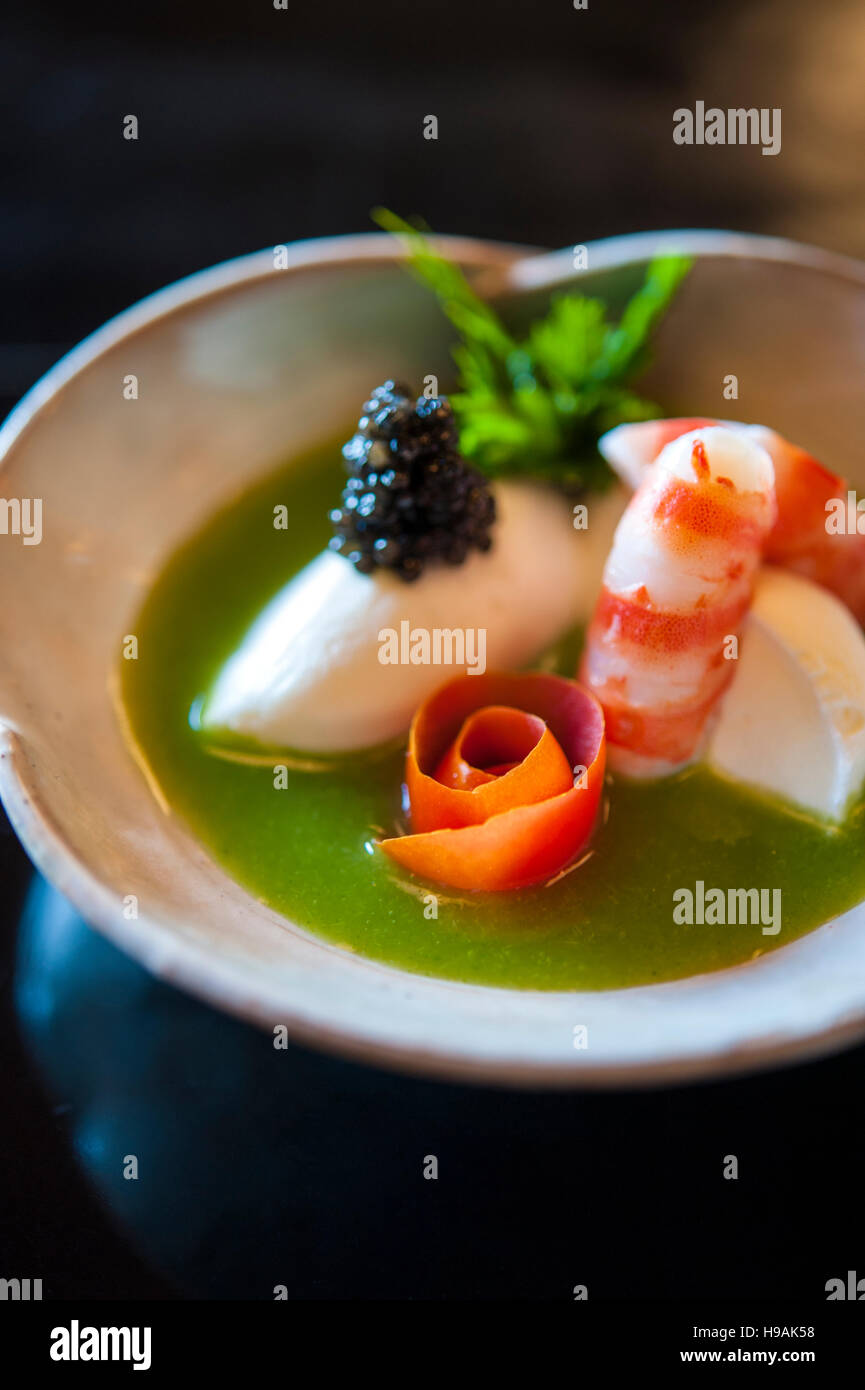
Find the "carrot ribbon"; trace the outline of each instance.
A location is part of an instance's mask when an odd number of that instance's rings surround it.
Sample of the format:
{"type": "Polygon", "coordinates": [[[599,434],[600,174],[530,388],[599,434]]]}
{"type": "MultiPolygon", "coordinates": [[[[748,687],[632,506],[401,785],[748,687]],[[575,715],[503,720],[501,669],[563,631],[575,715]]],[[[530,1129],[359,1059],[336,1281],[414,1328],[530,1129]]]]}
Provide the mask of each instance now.
{"type": "Polygon", "coordinates": [[[546,674],[489,675],[459,677],[434,693],[417,711],[411,727],[406,765],[406,785],[412,833],[380,841],[380,848],[402,866],[420,876],[459,889],[510,890],[545,881],[570,863],[591,836],[601,795],[605,762],[604,716],[595,696],[575,682],[546,674]]]}

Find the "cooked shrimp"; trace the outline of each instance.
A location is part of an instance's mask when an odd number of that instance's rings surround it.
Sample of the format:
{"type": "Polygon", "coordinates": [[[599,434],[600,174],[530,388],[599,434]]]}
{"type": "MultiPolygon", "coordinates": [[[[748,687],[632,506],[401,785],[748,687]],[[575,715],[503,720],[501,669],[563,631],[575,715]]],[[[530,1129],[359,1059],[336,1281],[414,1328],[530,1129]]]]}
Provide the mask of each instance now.
{"type": "Polygon", "coordinates": [[[757,442],[729,429],[710,427],[688,432],[666,446],[633,496],[619,524],[605,568],[602,593],[587,637],[581,676],[603,704],[613,766],[636,775],[660,776],[688,762],[698,753],[709,716],[736,669],[729,638],[738,637],[751,601],[753,582],[776,513],[771,458],[757,442]]]}
{"type": "Polygon", "coordinates": [[[765,560],[794,571],[830,590],[846,604],[860,623],[865,625],[865,537],[853,527],[836,533],[826,527],[830,501],[839,500],[847,504],[848,482],[821,465],[815,458],[766,426],[702,419],[674,418],[620,426],[604,435],[599,442],[600,451],[620,477],[636,489],[650,466],[668,443],[686,432],[712,424],[744,433],[766,448],[774,464],[778,517],[767,543],[765,560]]]}
{"type": "Polygon", "coordinates": [[[828,527],[830,503],[837,500],[847,503],[848,482],[826,468],[807,452],[793,445],[773,430],[757,425],[747,426],[748,434],[765,448],[772,458],[775,470],[778,517],[768,540],[765,557],[768,562],[790,569],[829,590],[844,602],[860,624],[865,625],[865,536],[854,527],[836,533],[828,527]]]}
{"type": "Polygon", "coordinates": [[[598,442],[599,451],[622,481],[633,489],[638,488],[650,466],[668,443],[691,431],[712,426],[736,427],[736,423],[703,417],[674,417],[620,425],[602,435],[598,442]]]}

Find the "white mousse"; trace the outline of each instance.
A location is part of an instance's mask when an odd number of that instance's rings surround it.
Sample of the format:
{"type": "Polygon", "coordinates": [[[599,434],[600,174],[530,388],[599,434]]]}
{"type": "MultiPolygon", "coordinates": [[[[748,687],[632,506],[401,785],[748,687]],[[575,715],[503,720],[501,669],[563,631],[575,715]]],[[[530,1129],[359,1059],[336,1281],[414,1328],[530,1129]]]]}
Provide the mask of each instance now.
{"type": "Polygon", "coordinates": [[[587,528],[575,530],[573,510],[558,493],[536,485],[509,482],[496,485],[497,518],[490,552],[473,552],[460,566],[432,565],[411,585],[390,574],[361,575],[347,560],[330,551],[322,553],[272,599],[220,673],[201,711],[203,728],[243,735],[269,747],[326,753],[369,747],[404,733],[421,701],[441,683],[472,668],[479,670],[477,633],[484,629],[483,654],[486,669],[515,669],[530,660],[570,627],[589,619],[597,601],[604,562],[627,497],[622,489],[589,500],[587,528]],[[382,633],[400,631],[406,622],[411,630],[472,633],[465,652],[473,660],[462,664],[385,664],[382,633]]]}
{"type": "Polygon", "coordinates": [[[865,775],[865,636],[845,606],[828,591],[790,572],[767,567],[761,571],[741,645],[736,675],[724,698],[708,747],[707,760],[717,772],[786,799],[829,820],[842,820],[851,798],[860,791],[865,775]]]}

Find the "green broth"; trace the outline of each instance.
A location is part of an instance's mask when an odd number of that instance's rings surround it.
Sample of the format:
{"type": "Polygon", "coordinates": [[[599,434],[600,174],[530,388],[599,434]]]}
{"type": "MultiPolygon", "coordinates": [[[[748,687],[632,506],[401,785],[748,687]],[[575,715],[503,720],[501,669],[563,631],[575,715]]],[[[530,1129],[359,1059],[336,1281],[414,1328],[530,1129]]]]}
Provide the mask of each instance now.
{"type": "MultiPolygon", "coordinates": [[[[189,712],[265,602],[327,543],[327,513],[342,484],[338,448],[329,446],[292,463],[228,507],[173,557],[151,591],[133,629],[139,637],[139,659],[122,663],[123,697],[133,736],[172,810],[183,817],[220,863],[251,892],[301,926],[349,950],[414,971],[470,982],[538,989],[599,989],[669,980],[736,964],[784,944],[864,898],[863,809],[858,807],[842,831],[831,831],[698,770],[657,785],[610,782],[606,821],[597,829],[589,859],[549,887],[502,895],[458,895],[409,878],[372,847],[373,838],[393,828],[398,812],[403,753],[395,748],[344,760],[317,771],[288,770],[288,788],[274,788],[274,759],[258,766],[213,755],[190,725],[189,712]],[[677,925],[673,919],[673,893],[700,880],[709,888],[781,889],[782,925],[778,935],[764,935],[759,925],[677,925]],[[289,530],[274,529],[274,507],[288,506],[289,530]]],[[[573,642],[560,649],[564,675],[573,672],[573,642]]]]}

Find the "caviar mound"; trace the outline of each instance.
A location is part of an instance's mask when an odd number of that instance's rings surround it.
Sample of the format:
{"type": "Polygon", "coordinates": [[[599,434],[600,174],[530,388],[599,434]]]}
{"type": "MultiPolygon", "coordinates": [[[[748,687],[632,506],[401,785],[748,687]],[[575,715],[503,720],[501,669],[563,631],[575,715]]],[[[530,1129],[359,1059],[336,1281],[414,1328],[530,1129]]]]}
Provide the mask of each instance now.
{"type": "Polygon", "coordinates": [[[419,578],[428,563],[439,561],[455,566],[463,562],[471,550],[487,551],[492,544],[491,529],[495,520],[495,502],[484,476],[469,466],[458,451],[458,434],[451,405],[445,397],[413,398],[409,389],[390,380],[373,391],[358,422],[357,431],[342,450],[348,477],[339,506],[329,514],[334,530],[329,547],[346,558],[362,573],[371,574],[379,567],[394,572],[407,582],[419,578]]]}

